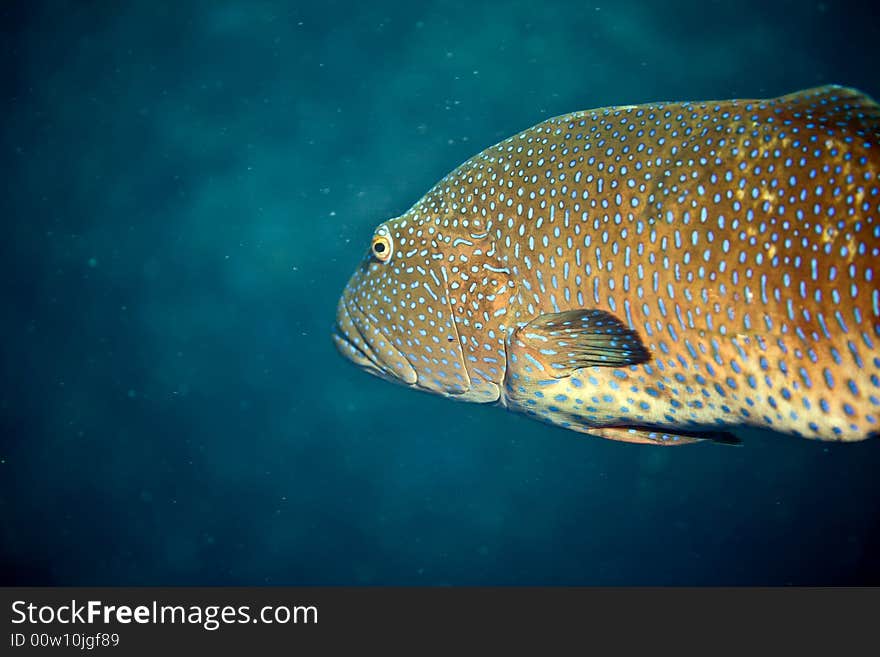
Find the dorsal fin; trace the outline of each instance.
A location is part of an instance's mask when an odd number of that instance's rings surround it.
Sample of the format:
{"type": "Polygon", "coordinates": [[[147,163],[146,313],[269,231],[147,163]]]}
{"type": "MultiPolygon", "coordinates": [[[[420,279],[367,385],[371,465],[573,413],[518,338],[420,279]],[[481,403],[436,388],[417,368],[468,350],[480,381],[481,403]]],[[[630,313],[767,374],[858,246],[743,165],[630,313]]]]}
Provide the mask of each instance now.
{"type": "Polygon", "coordinates": [[[783,107],[795,117],[837,126],[856,132],[862,136],[880,134],[880,105],[872,98],[863,92],[853,88],[835,85],[825,85],[788,94],[775,99],[774,103],[783,107]]]}

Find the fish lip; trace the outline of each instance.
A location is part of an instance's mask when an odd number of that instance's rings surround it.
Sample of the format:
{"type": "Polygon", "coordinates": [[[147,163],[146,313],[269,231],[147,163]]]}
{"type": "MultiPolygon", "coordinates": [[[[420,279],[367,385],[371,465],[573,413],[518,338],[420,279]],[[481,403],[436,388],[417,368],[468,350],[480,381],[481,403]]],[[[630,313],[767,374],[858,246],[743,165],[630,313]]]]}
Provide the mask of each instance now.
{"type": "Polygon", "coordinates": [[[367,343],[353,319],[348,305],[348,301],[343,294],[337,306],[337,317],[331,335],[335,345],[342,355],[347,358],[351,359],[352,354],[359,357],[359,364],[366,366],[370,366],[374,369],[379,369],[379,365],[373,355],[368,352],[363,346],[359,345],[354,341],[346,330],[341,326],[339,315],[343,313],[349,324],[356,331],[358,331],[360,339],[363,345],[367,345],[367,343]],[[349,354],[345,351],[349,349],[349,354]]]}
{"type": "Polygon", "coordinates": [[[358,356],[367,361],[372,362],[368,355],[357,345],[351,340],[346,332],[342,329],[338,323],[335,323],[331,332],[331,336],[337,349],[341,352],[344,357],[350,356],[343,350],[348,349],[354,352],[358,356]]]}
{"type": "MultiPolygon", "coordinates": [[[[398,374],[383,362],[379,354],[374,351],[370,342],[363,333],[363,328],[356,319],[351,307],[355,308],[363,321],[367,316],[357,303],[355,299],[343,294],[337,308],[337,320],[334,325],[332,335],[336,348],[342,355],[370,373],[385,380],[407,386],[418,386],[418,376],[417,372],[408,359],[398,349],[397,352],[402,360],[408,364],[415,376],[415,380],[411,382],[398,374]],[[343,312],[351,327],[358,333],[362,346],[357,344],[339,322],[339,312],[343,312]]],[[[389,348],[397,349],[389,344],[389,348]]]]}
{"type": "Polygon", "coordinates": [[[375,336],[371,341],[364,332],[372,330],[372,334],[380,334],[375,318],[362,309],[353,295],[345,301],[351,305],[345,305],[349,315],[370,353],[370,359],[376,366],[395,380],[407,386],[418,386],[419,380],[418,371],[408,357],[392,343],[391,336],[383,331],[384,346],[375,344],[375,336]],[[390,361],[386,356],[390,354],[394,354],[390,361]],[[405,364],[405,368],[401,368],[401,364],[405,364]],[[351,313],[352,308],[356,311],[351,313]]]}
{"type": "Polygon", "coordinates": [[[366,354],[355,344],[351,341],[347,335],[338,325],[334,325],[331,335],[337,350],[344,358],[351,361],[357,366],[375,376],[388,381],[396,382],[397,379],[378,367],[373,359],[366,354]]]}

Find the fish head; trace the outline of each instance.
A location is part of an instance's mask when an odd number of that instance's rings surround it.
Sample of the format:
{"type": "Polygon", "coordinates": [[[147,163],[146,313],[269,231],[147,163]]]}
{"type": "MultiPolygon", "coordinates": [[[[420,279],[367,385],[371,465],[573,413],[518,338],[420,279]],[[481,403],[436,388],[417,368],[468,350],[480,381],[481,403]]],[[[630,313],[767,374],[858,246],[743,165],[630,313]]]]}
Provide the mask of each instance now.
{"type": "Polygon", "coordinates": [[[367,252],[348,282],[338,302],[333,338],[339,353],[371,374],[400,384],[448,396],[467,394],[470,385],[459,336],[450,304],[444,254],[439,247],[439,231],[432,221],[420,219],[410,213],[381,223],[374,231],[367,252]]]}

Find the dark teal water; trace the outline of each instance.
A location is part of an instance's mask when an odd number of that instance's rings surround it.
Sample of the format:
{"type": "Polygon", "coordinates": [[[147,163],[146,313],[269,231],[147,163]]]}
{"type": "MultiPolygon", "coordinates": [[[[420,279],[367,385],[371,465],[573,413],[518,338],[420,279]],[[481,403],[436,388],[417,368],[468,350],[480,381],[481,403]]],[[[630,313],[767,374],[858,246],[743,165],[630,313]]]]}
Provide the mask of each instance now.
{"type": "Polygon", "coordinates": [[[362,373],[336,354],[329,337],[337,295],[366,248],[374,224],[403,211],[446,172],[475,152],[550,115],[597,106],[658,100],[769,96],[834,81],[880,95],[880,28],[869,6],[840,2],[387,2],[319,2],[4,2],[0,7],[2,94],[2,196],[0,360],[0,571],[6,584],[880,584],[880,441],[835,446],[769,434],[748,436],[742,449],[705,444],[668,450],[591,440],[491,408],[460,404],[396,387],[362,373]]]}

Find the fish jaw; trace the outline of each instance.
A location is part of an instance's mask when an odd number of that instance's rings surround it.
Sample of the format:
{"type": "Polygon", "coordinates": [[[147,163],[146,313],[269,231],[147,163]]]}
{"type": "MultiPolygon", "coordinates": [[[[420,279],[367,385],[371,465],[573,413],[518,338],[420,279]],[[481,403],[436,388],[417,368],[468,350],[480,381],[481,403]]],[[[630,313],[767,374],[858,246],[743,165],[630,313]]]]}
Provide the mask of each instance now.
{"type": "Polygon", "coordinates": [[[357,307],[356,303],[344,294],[337,304],[336,322],[332,335],[335,344],[339,353],[359,367],[378,377],[406,385],[414,385],[417,381],[417,374],[405,357],[387,341],[383,337],[378,329],[370,325],[369,321],[357,307]]]}

